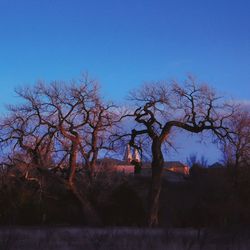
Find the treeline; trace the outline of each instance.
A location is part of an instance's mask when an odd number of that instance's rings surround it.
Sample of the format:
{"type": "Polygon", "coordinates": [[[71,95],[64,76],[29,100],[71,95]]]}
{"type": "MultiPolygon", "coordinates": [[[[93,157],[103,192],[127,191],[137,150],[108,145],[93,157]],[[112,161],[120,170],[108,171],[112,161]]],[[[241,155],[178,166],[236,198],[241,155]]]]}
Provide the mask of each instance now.
{"type": "Polygon", "coordinates": [[[235,172],[236,170],[232,168],[202,168],[198,166],[194,166],[191,170],[189,178],[185,183],[168,183],[165,188],[163,187],[161,199],[161,221],[163,226],[175,227],[216,228],[249,227],[250,221],[250,216],[249,212],[250,206],[250,185],[249,181],[250,177],[250,170],[249,166],[243,166],[235,172]]]}
{"type": "Polygon", "coordinates": [[[192,77],[188,77],[184,84],[160,81],[147,84],[129,94],[130,103],[128,108],[117,106],[101,97],[98,84],[85,75],[81,80],[68,83],[62,82],[53,82],[48,84],[40,82],[31,87],[25,87],[15,90],[21,101],[17,104],[9,105],[7,115],[1,119],[0,128],[1,163],[1,199],[0,223],[28,223],[29,219],[31,224],[50,223],[82,223],[88,225],[144,225],[155,226],[161,224],[159,220],[160,198],[162,187],[162,175],[164,160],[163,146],[172,146],[171,137],[176,129],[183,129],[193,133],[210,132],[214,140],[218,142],[224,153],[226,164],[239,169],[249,164],[250,141],[249,134],[249,115],[244,106],[220,99],[215,91],[206,85],[201,85],[192,77]],[[106,154],[119,153],[126,143],[139,150],[141,154],[151,158],[152,176],[150,180],[127,177],[110,171],[109,167],[102,164],[97,160],[106,154]],[[144,187],[144,191],[138,192],[135,186],[144,187]],[[149,188],[149,193],[145,195],[145,182],[149,188]]]}
{"type": "MultiPolygon", "coordinates": [[[[130,226],[143,227],[147,225],[147,209],[148,187],[151,181],[150,177],[140,176],[126,176],[113,172],[109,172],[105,170],[96,177],[91,183],[82,175],[78,174],[77,187],[82,191],[81,195],[87,200],[90,205],[89,209],[83,208],[77,197],[69,190],[65,181],[48,171],[34,173],[36,180],[28,180],[24,178],[2,176],[0,194],[0,215],[1,225],[65,225],[104,226],[130,226]]],[[[164,227],[209,228],[248,227],[250,222],[249,210],[250,206],[250,167],[241,167],[236,178],[234,170],[230,168],[206,168],[194,167],[186,180],[178,183],[163,181],[159,207],[159,226],[164,227]]]]}

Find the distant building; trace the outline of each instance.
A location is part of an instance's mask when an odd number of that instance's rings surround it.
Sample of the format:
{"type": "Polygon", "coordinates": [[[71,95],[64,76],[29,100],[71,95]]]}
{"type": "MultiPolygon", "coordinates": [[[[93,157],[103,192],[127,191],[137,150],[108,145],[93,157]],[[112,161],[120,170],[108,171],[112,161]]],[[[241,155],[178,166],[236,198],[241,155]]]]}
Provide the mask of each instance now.
{"type": "MultiPolygon", "coordinates": [[[[104,164],[111,168],[111,169],[115,171],[120,172],[127,174],[131,174],[135,173],[135,168],[136,164],[134,163],[141,163],[141,158],[139,153],[137,149],[131,149],[129,144],[128,146],[127,144],[124,154],[123,161],[122,161],[115,159],[107,159],[107,158],[102,160],[102,164],[104,164]]],[[[170,161],[164,163],[164,170],[173,172],[177,174],[188,175],[189,173],[189,167],[178,161],[170,161]]],[[[151,164],[148,162],[144,163],[142,163],[140,169],[140,173],[143,175],[151,175],[151,164]]]]}
{"type": "MultiPolygon", "coordinates": [[[[164,162],[163,169],[163,171],[170,171],[176,173],[176,174],[189,175],[189,167],[186,165],[178,161],[166,161],[168,162],[164,162]]],[[[144,163],[142,168],[143,172],[147,173],[151,173],[151,163],[147,162],[148,163],[144,163]]]]}
{"type": "Polygon", "coordinates": [[[137,162],[141,162],[141,158],[139,153],[138,150],[139,149],[135,149],[134,151],[133,160],[137,162]]]}
{"type": "Polygon", "coordinates": [[[182,174],[187,175],[189,174],[189,167],[178,161],[169,161],[164,163],[164,169],[166,169],[173,172],[182,174]]]}
{"type": "Polygon", "coordinates": [[[141,158],[139,154],[138,149],[134,148],[136,149],[132,150],[132,153],[131,150],[129,143],[126,147],[123,160],[125,161],[123,162],[130,163],[133,161],[137,162],[141,162],[141,158]]]}
{"type": "MultiPolygon", "coordinates": [[[[111,169],[115,171],[120,172],[127,174],[133,174],[135,171],[135,165],[127,163],[124,161],[108,160],[109,164],[108,164],[111,169]]],[[[163,175],[165,172],[165,171],[172,172],[177,173],[175,174],[188,175],[189,173],[189,167],[185,165],[180,162],[176,161],[171,161],[173,162],[166,162],[165,161],[163,171],[164,171],[163,175]]],[[[152,171],[151,170],[151,164],[149,163],[144,163],[146,164],[142,164],[141,170],[141,174],[146,176],[151,175],[152,171]]]]}
{"type": "Polygon", "coordinates": [[[131,162],[133,159],[130,146],[129,143],[126,147],[123,160],[124,160],[124,162],[128,163],[132,163],[131,162]]]}
{"type": "Polygon", "coordinates": [[[139,153],[137,149],[131,149],[130,145],[128,144],[125,149],[124,156],[122,161],[120,160],[110,158],[106,158],[101,160],[99,160],[99,164],[101,164],[110,169],[114,171],[115,171],[127,174],[131,174],[135,173],[135,166],[137,163],[141,163],[141,158],[139,153]]]}
{"type": "Polygon", "coordinates": [[[121,165],[117,165],[113,167],[113,171],[114,170],[118,172],[120,172],[126,174],[133,174],[135,171],[135,166],[133,165],[128,165],[124,164],[124,166],[122,163],[121,165]]]}

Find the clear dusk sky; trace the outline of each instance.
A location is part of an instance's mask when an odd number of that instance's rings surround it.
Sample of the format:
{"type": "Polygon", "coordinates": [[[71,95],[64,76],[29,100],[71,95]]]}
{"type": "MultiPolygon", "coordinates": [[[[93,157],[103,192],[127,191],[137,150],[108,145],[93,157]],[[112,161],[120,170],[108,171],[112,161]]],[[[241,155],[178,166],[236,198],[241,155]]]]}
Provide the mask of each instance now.
{"type": "Polygon", "coordinates": [[[37,79],[52,80],[78,78],[83,71],[88,71],[92,76],[100,81],[104,95],[116,101],[123,99],[129,90],[138,86],[145,81],[164,79],[183,79],[187,73],[192,73],[216,88],[220,91],[241,100],[250,100],[250,0],[108,0],[0,0],[0,111],[4,111],[4,104],[15,102],[13,88],[25,84],[33,84],[37,79]]]}

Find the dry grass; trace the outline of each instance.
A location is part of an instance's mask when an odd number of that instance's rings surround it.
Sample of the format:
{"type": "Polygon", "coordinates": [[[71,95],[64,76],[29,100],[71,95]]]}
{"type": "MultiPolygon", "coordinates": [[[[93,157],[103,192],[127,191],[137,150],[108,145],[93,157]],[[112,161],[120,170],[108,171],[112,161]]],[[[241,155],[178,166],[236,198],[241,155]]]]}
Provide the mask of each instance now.
{"type": "Polygon", "coordinates": [[[77,228],[62,228],[54,227],[44,228],[6,227],[0,229],[0,250],[27,250],[31,249],[42,250],[54,250],[58,249],[62,250],[66,249],[73,250],[116,250],[120,249],[133,250],[160,250],[164,249],[169,250],[211,250],[217,249],[224,250],[232,250],[236,249],[245,250],[250,249],[250,231],[244,230],[219,231],[186,229],[147,229],[125,228],[109,228],[105,229],[77,228]]]}

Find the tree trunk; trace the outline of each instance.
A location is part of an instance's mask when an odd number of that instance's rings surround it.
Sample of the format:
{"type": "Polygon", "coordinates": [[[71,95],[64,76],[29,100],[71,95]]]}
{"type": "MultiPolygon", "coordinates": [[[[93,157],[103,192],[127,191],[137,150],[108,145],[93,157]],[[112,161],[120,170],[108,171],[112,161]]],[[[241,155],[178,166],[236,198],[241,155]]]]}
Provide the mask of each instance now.
{"type": "Polygon", "coordinates": [[[93,152],[93,153],[90,166],[91,176],[91,178],[93,178],[95,174],[96,170],[96,165],[98,153],[98,151],[96,148],[93,152]]]}
{"type": "Polygon", "coordinates": [[[158,218],[159,206],[159,201],[161,189],[162,170],[163,168],[164,160],[163,155],[161,149],[161,143],[158,139],[154,139],[152,145],[152,157],[153,157],[151,166],[152,168],[152,176],[151,185],[149,193],[149,204],[148,219],[148,223],[149,227],[151,227],[158,226],[159,222],[158,218]]]}
{"type": "Polygon", "coordinates": [[[42,164],[41,156],[40,156],[39,152],[36,151],[38,150],[32,150],[32,162],[33,166],[38,167],[44,167],[42,164]]]}
{"type": "Polygon", "coordinates": [[[76,142],[72,142],[70,156],[69,163],[70,171],[69,180],[69,184],[72,186],[74,183],[74,181],[76,173],[77,156],[77,149],[78,143],[76,142]]]}
{"type": "Polygon", "coordinates": [[[90,171],[91,175],[91,178],[93,178],[96,170],[96,163],[98,155],[98,150],[97,146],[98,138],[98,132],[97,128],[95,129],[94,130],[92,134],[92,157],[90,167],[91,167],[90,171]]]}
{"type": "Polygon", "coordinates": [[[94,226],[98,226],[100,225],[100,221],[97,213],[89,201],[86,195],[83,190],[79,190],[75,179],[76,173],[77,162],[78,144],[79,146],[78,140],[74,140],[76,141],[73,141],[71,146],[69,163],[70,167],[69,186],[70,189],[74,195],[78,200],[80,202],[83,213],[86,217],[86,221],[87,225],[94,226]]]}
{"type": "Polygon", "coordinates": [[[81,208],[85,217],[87,226],[99,226],[101,225],[101,221],[97,212],[94,207],[93,207],[86,194],[86,189],[85,191],[80,189],[77,187],[77,183],[73,182],[74,183],[69,183],[69,188],[78,201],[80,202],[81,208]]]}

